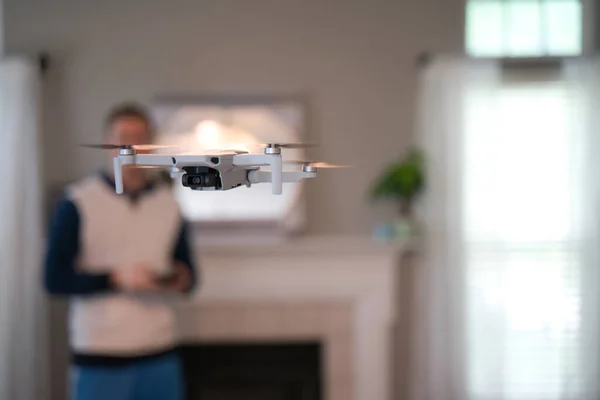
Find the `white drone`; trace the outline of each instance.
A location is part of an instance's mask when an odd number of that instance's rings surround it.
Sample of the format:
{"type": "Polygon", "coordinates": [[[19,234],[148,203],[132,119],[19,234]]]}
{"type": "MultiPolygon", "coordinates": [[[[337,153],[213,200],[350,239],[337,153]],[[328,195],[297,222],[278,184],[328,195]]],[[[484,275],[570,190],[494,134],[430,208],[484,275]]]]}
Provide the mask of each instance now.
{"type": "Polygon", "coordinates": [[[337,168],[342,167],[321,162],[297,161],[282,161],[282,148],[302,148],[315,146],[311,144],[295,143],[279,144],[273,143],[264,145],[264,154],[253,154],[243,150],[212,150],[205,154],[193,153],[165,154],[138,154],[138,150],[142,152],[178,146],[146,145],[116,145],[112,144],[82,145],[86,147],[111,150],[119,148],[119,155],[113,159],[116,193],[123,194],[122,169],[124,165],[133,165],[148,168],[169,168],[171,178],[180,178],[183,186],[195,190],[225,191],[244,186],[249,187],[254,184],[263,183],[271,183],[273,195],[282,195],[282,183],[287,182],[295,183],[305,179],[315,178],[319,169],[324,168],[337,168]],[[302,166],[300,170],[283,171],[283,164],[293,164],[302,166]],[[269,167],[269,170],[263,170],[262,167],[269,167]]]}

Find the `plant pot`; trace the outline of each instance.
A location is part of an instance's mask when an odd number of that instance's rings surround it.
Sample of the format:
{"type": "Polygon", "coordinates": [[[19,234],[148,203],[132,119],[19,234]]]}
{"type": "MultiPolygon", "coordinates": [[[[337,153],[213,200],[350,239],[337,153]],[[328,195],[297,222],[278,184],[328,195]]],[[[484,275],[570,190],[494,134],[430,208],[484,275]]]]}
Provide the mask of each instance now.
{"type": "Polygon", "coordinates": [[[415,216],[414,218],[412,199],[401,199],[399,203],[399,213],[398,217],[394,219],[393,223],[394,229],[394,236],[398,239],[404,239],[411,238],[415,237],[418,233],[418,226],[415,216]]]}
{"type": "Polygon", "coordinates": [[[397,217],[391,221],[380,223],[376,225],[373,233],[375,240],[387,242],[394,241],[401,241],[415,238],[419,233],[418,226],[413,218],[403,217],[397,217]]]}
{"type": "Polygon", "coordinates": [[[377,224],[374,229],[373,234],[375,240],[379,241],[388,242],[394,240],[395,236],[395,233],[393,225],[387,222],[383,222],[377,224]]]}
{"type": "Polygon", "coordinates": [[[418,228],[416,222],[414,218],[408,217],[399,217],[393,221],[393,233],[395,239],[407,239],[412,238],[416,236],[418,232],[418,228]]]}

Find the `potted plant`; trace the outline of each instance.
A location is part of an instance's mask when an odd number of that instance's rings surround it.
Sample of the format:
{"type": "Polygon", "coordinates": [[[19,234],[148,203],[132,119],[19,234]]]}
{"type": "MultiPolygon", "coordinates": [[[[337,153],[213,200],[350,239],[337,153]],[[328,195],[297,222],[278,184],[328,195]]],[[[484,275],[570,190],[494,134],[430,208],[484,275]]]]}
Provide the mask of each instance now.
{"type": "Polygon", "coordinates": [[[419,149],[411,148],[405,155],[386,167],[378,179],[372,187],[370,194],[373,201],[387,200],[396,203],[399,217],[394,226],[395,236],[402,236],[400,237],[412,236],[416,234],[416,224],[414,220],[413,211],[415,201],[423,191],[425,186],[425,177],[424,158],[422,153],[419,149]]]}

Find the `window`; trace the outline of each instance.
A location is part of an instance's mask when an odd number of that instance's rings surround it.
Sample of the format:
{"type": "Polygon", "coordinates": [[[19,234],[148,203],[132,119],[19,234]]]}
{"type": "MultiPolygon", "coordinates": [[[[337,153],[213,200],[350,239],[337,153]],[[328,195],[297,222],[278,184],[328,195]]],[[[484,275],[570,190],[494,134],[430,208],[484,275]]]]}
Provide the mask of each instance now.
{"type": "Polygon", "coordinates": [[[428,65],[422,77],[419,120],[419,138],[428,156],[428,194],[421,217],[427,222],[427,263],[430,283],[423,292],[429,312],[423,332],[430,336],[422,356],[431,370],[429,382],[442,388],[430,388],[451,398],[475,400],[497,399],[516,400],[571,400],[598,397],[600,368],[598,347],[600,294],[598,290],[600,257],[599,170],[598,105],[600,101],[600,58],[572,58],[552,67],[519,69],[513,63],[508,69],[499,61],[439,56],[428,65]]]}
{"type": "Polygon", "coordinates": [[[583,6],[581,0],[468,0],[466,12],[466,50],[469,55],[477,57],[532,57],[555,56],[573,56],[581,54],[583,49],[583,6]]]}
{"type": "Polygon", "coordinates": [[[578,214],[582,209],[582,135],[581,126],[577,121],[581,116],[578,94],[561,81],[531,83],[504,84],[484,93],[467,93],[464,141],[462,206],[466,277],[467,336],[470,342],[468,363],[469,393],[476,398],[559,399],[567,386],[574,393],[581,393],[581,377],[585,375],[578,355],[583,349],[580,318],[581,306],[582,265],[580,243],[582,228],[578,214]]]}
{"type": "Polygon", "coordinates": [[[459,350],[437,349],[438,357],[432,357],[432,369],[451,384],[449,388],[467,392],[451,397],[471,399],[552,400],[596,397],[597,358],[594,345],[597,341],[596,315],[599,302],[596,289],[597,247],[597,167],[591,156],[596,154],[597,120],[591,116],[597,111],[600,62],[578,58],[520,68],[518,63],[506,63],[493,59],[512,58],[566,58],[583,54],[583,0],[470,0],[466,1],[465,44],[469,58],[438,57],[426,69],[422,91],[422,129],[435,173],[427,212],[433,234],[432,269],[442,265],[439,277],[452,279],[433,287],[446,289],[435,304],[447,343],[459,350]]]}
{"type": "MultiPolygon", "coordinates": [[[[466,109],[462,152],[463,187],[462,195],[465,283],[466,333],[469,341],[467,362],[468,392],[474,398],[558,399],[572,393],[583,394],[584,346],[581,316],[584,266],[581,236],[585,226],[580,215],[583,211],[584,171],[582,166],[584,133],[580,124],[583,94],[557,74],[552,80],[531,70],[516,80],[498,80],[492,90],[479,90],[463,93],[466,109]]],[[[473,57],[506,58],[579,56],[583,51],[583,5],[581,0],[468,0],[466,11],[466,52],[473,57]]]]}

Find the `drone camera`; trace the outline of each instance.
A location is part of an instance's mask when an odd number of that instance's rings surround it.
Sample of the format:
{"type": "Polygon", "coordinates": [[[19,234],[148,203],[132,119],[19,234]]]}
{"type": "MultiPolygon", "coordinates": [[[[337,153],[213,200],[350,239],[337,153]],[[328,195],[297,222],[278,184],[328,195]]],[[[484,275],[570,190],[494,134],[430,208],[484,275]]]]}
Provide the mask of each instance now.
{"type": "Polygon", "coordinates": [[[208,167],[201,166],[203,167],[184,167],[183,169],[185,172],[182,177],[182,185],[189,188],[196,189],[213,188],[219,191],[222,187],[222,183],[220,174],[218,170],[208,167]]]}

